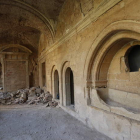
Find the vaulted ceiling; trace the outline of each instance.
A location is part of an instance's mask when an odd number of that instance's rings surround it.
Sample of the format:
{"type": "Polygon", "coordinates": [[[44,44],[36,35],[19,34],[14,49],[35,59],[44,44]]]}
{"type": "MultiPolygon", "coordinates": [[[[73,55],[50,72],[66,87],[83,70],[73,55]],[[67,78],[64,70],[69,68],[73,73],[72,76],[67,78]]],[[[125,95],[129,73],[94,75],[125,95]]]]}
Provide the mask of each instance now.
{"type": "Polygon", "coordinates": [[[53,42],[53,38],[55,33],[55,27],[61,9],[63,5],[65,0],[0,0],[0,47],[4,46],[6,44],[19,44],[27,47],[33,51],[38,51],[38,47],[40,43],[40,37],[41,37],[43,33],[46,38],[44,39],[52,40],[53,42]]]}

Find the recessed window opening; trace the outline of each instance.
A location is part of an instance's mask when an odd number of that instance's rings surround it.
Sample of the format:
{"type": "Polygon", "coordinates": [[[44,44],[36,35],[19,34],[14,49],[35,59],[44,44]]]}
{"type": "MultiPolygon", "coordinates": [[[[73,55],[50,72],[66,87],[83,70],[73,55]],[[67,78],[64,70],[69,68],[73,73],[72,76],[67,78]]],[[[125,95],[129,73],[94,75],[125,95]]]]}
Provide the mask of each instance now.
{"type": "Polygon", "coordinates": [[[42,63],[42,82],[43,86],[46,86],[46,72],[45,63],[46,62],[42,63]]]}
{"type": "Polygon", "coordinates": [[[59,71],[55,70],[54,75],[54,97],[55,99],[59,99],[59,77],[58,72],[59,71]]]}
{"type": "Polygon", "coordinates": [[[128,64],[130,71],[130,72],[134,72],[139,71],[140,65],[140,45],[137,45],[132,47],[128,50],[127,54],[128,58],[128,64]]]}
{"type": "Polygon", "coordinates": [[[73,73],[71,69],[72,68],[67,68],[65,78],[65,80],[66,84],[65,82],[66,88],[66,104],[67,106],[72,105],[76,104],[75,103],[74,98],[74,80],[73,73]]]}

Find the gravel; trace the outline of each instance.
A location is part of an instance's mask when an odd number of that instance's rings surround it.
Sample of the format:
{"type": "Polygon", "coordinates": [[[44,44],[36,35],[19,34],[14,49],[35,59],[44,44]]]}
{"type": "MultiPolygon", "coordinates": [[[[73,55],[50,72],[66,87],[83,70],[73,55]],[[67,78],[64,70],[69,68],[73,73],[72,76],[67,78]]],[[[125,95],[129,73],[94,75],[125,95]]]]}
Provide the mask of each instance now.
{"type": "Polygon", "coordinates": [[[62,110],[62,109],[58,107],[54,108],[36,105],[28,106],[30,105],[14,105],[12,106],[0,106],[0,140],[111,140],[111,139],[95,130],[92,130],[79,121],[62,110]]]}

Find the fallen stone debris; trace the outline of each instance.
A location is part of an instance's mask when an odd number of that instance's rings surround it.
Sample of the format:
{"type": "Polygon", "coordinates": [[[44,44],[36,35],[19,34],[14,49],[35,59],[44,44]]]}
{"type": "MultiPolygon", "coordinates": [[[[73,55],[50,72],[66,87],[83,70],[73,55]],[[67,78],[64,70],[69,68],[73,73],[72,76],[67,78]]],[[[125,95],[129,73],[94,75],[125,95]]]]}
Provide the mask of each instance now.
{"type": "Polygon", "coordinates": [[[43,92],[45,91],[38,87],[33,87],[29,89],[21,89],[15,92],[0,92],[0,104],[5,105],[22,104],[30,104],[28,105],[36,104],[34,105],[41,104],[46,104],[46,107],[55,107],[59,104],[57,102],[52,100],[52,95],[48,92],[43,92]]]}

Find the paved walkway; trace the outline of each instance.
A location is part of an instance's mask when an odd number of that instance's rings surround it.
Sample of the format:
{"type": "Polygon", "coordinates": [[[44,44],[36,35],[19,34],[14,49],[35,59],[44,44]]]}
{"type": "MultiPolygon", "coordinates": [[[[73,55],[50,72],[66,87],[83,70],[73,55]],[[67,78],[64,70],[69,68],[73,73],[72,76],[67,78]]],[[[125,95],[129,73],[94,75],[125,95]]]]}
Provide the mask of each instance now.
{"type": "Polygon", "coordinates": [[[43,106],[30,106],[11,107],[12,106],[4,107],[0,106],[0,140],[111,140],[95,130],[92,130],[87,127],[82,123],[65,112],[60,108],[47,108],[43,106]]]}

